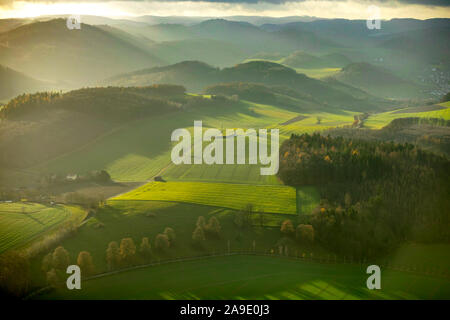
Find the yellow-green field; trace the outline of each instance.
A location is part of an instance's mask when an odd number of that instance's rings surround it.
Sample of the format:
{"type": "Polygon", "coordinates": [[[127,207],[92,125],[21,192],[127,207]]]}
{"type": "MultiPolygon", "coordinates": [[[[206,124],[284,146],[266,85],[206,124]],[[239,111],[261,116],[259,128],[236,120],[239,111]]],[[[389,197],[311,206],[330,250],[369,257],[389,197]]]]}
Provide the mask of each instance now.
{"type": "Polygon", "coordinates": [[[296,189],[291,187],[278,185],[260,185],[217,183],[189,182],[151,182],[134,190],[119,196],[115,197],[109,200],[144,200],[167,201],[190,203],[229,208],[238,210],[242,209],[248,204],[252,204],[255,211],[261,211],[273,213],[293,214],[297,214],[296,195],[296,189]]]}
{"type": "Polygon", "coordinates": [[[293,69],[298,73],[301,73],[306,75],[309,77],[318,79],[330,76],[334,74],[335,74],[341,70],[341,68],[328,67],[322,68],[294,68],[290,66],[283,63],[284,59],[276,60],[267,59],[249,58],[251,59],[246,59],[242,62],[245,63],[253,61],[266,61],[281,64],[293,69]]]}
{"type": "Polygon", "coordinates": [[[46,206],[41,204],[31,203],[0,203],[0,253],[5,251],[25,244],[55,227],[75,215],[82,220],[83,211],[74,207],[56,206],[46,206]]]}
{"type": "Polygon", "coordinates": [[[337,73],[342,69],[340,68],[312,68],[314,69],[308,68],[293,68],[295,69],[297,73],[302,73],[308,76],[309,77],[319,79],[333,75],[337,73]]]}
{"type": "MultiPolygon", "coordinates": [[[[171,165],[170,154],[172,146],[170,139],[172,131],[178,128],[186,128],[192,131],[194,120],[203,120],[203,128],[269,128],[280,128],[280,142],[289,137],[291,133],[302,133],[323,130],[333,127],[352,124],[355,112],[339,111],[335,113],[324,113],[301,114],[279,107],[243,101],[240,104],[222,109],[204,107],[192,109],[190,113],[176,113],[142,119],[122,126],[98,138],[85,146],[29,169],[33,172],[77,172],[81,173],[93,170],[106,169],[114,181],[146,181],[166,168],[171,165]],[[304,115],[306,119],[286,125],[281,124],[300,115],[304,115]]],[[[171,179],[179,179],[182,175],[184,180],[190,180],[261,183],[266,184],[277,184],[277,180],[272,177],[263,177],[259,175],[259,166],[251,165],[229,166],[201,166],[178,168],[170,168],[162,175],[169,174],[171,179]]]]}
{"type": "Polygon", "coordinates": [[[342,110],[337,110],[336,113],[320,112],[308,114],[304,113],[305,119],[283,126],[279,126],[280,130],[280,139],[287,138],[293,133],[299,134],[304,133],[312,133],[316,131],[320,131],[328,129],[352,124],[354,120],[354,115],[359,114],[358,112],[354,112],[342,110]]]}
{"type": "MultiPolygon", "coordinates": [[[[442,109],[429,111],[417,112],[410,112],[412,111],[407,109],[417,110],[419,108],[409,108],[399,109],[387,112],[380,113],[371,115],[364,123],[365,127],[373,129],[380,129],[385,126],[389,124],[393,120],[399,118],[419,117],[420,118],[437,118],[446,120],[450,120],[450,102],[438,104],[438,106],[445,107],[442,109]]],[[[426,110],[426,107],[423,108],[426,110]]]]}
{"type": "Polygon", "coordinates": [[[194,109],[188,113],[176,113],[155,117],[145,118],[125,125],[74,151],[30,169],[30,171],[43,172],[86,172],[91,170],[106,169],[115,181],[145,181],[155,175],[162,169],[171,163],[170,156],[172,145],[170,139],[172,131],[178,128],[192,129],[195,120],[202,120],[204,128],[208,127],[221,128],[265,128],[276,123],[281,123],[296,116],[298,114],[276,107],[256,104],[248,102],[243,102],[237,106],[219,110],[215,108],[202,108],[194,109]]]}

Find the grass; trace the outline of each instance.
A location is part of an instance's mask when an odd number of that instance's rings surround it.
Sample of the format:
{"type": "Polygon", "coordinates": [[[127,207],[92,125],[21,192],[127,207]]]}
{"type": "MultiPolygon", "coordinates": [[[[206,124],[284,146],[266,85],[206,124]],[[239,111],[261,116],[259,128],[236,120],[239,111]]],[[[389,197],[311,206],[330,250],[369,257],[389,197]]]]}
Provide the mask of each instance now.
{"type": "Polygon", "coordinates": [[[450,270],[450,244],[417,244],[413,243],[403,245],[386,258],[391,261],[393,265],[408,266],[413,266],[418,269],[423,270],[432,267],[439,270],[450,270]]]}
{"type": "Polygon", "coordinates": [[[77,172],[81,173],[101,169],[106,169],[115,181],[145,181],[149,179],[171,163],[170,156],[172,145],[170,138],[172,131],[178,128],[185,128],[192,129],[195,120],[203,120],[203,127],[224,128],[265,128],[276,123],[282,122],[294,117],[296,113],[272,106],[256,104],[245,101],[223,109],[205,107],[192,109],[191,112],[183,112],[168,114],[156,117],[144,118],[122,126],[86,145],[78,149],[30,169],[35,172],[77,172]]]}
{"type": "Polygon", "coordinates": [[[301,214],[311,214],[314,208],[315,208],[319,205],[320,199],[320,195],[318,191],[315,187],[311,186],[305,186],[297,188],[297,204],[298,212],[301,214]]]}
{"type": "Polygon", "coordinates": [[[34,239],[57,226],[68,219],[73,215],[79,215],[77,209],[60,206],[48,207],[40,204],[32,203],[0,203],[0,253],[10,249],[25,245],[34,239]]]}
{"type": "Polygon", "coordinates": [[[314,69],[306,68],[294,68],[294,70],[298,73],[302,73],[308,76],[309,77],[319,79],[333,75],[337,73],[342,69],[340,68],[312,68],[314,69]]]}
{"type": "Polygon", "coordinates": [[[171,165],[163,175],[164,179],[170,181],[191,181],[214,182],[237,183],[276,185],[282,184],[274,175],[261,175],[260,170],[261,166],[259,165],[244,164],[240,165],[205,165],[207,164],[189,165],[181,164],[179,165],[171,165]]]}
{"type": "MultiPolygon", "coordinates": [[[[131,237],[138,248],[142,237],[148,237],[153,248],[156,235],[163,232],[166,227],[172,227],[176,234],[176,242],[168,251],[161,253],[154,251],[155,257],[162,259],[195,256],[201,254],[228,251],[228,242],[231,250],[250,250],[255,242],[255,249],[259,251],[265,251],[275,246],[282,236],[279,230],[282,220],[286,219],[286,214],[264,214],[264,223],[275,228],[261,228],[257,227],[240,229],[234,224],[235,210],[200,205],[168,202],[150,201],[110,201],[108,205],[100,209],[97,213],[78,229],[76,236],[65,239],[60,244],[69,251],[71,262],[76,263],[78,252],[87,251],[91,253],[97,272],[106,272],[106,249],[110,241],[120,242],[122,238],[131,237]],[[217,217],[221,226],[221,232],[219,237],[208,237],[200,248],[193,245],[192,234],[199,216],[204,216],[206,220],[213,216],[217,217]]],[[[41,261],[46,252],[32,261],[33,286],[45,285],[45,277],[41,270],[41,261]]],[[[304,252],[309,252],[314,249],[306,245],[294,244],[295,248],[304,252]]],[[[326,251],[316,245],[314,251],[315,255],[327,255],[326,251]]],[[[298,216],[288,216],[296,226],[298,216]]],[[[259,214],[255,214],[253,218],[257,226],[259,222],[259,214]]]]}
{"type": "Polygon", "coordinates": [[[248,204],[253,204],[254,210],[274,213],[297,214],[296,199],[296,189],[288,186],[266,185],[235,184],[223,183],[181,182],[172,182],[151,182],[129,192],[110,199],[113,200],[149,200],[178,202],[199,204],[240,210],[248,204]]]}
{"type": "Polygon", "coordinates": [[[428,277],[388,270],[382,271],[381,290],[367,290],[366,285],[367,275],[363,267],[352,265],[339,265],[305,262],[276,257],[252,256],[229,256],[155,266],[91,280],[82,283],[82,290],[59,289],[38,297],[40,299],[226,299],[349,299],[353,300],[362,299],[448,299],[450,295],[450,281],[447,279],[428,277]]]}
{"type": "Polygon", "coordinates": [[[295,68],[290,66],[283,63],[284,58],[278,60],[250,58],[251,59],[246,59],[242,62],[245,63],[253,61],[265,61],[272,62],[285,65],[287,67],[294,69],[297,73],[301,73],[306,75],[309,77],[319,79],[330,76],[335,74],[341,70],[341,68],[330,67],[318,68],[295,68]]]}
{"type": "MultiPolygon", "coordinates": [[[[245,100],[225,108],[209,107],[202,107],[194,108],[187,112],[182,112],[141,119],[118,127],[104,135],[77,149],[29,169],[29,171],[39,174],[44,173],[82,173],[94,170],[106,169],[114,180],[120,182],[147,181],[171,165],[170,153],[173,145],[170,140],[171,132],[178,128],[186,128],[192,130],[194,120],[203,120],[203,128],[269,128],[280,128],[280,143],[294,133],[309,133],[337,126],[351,124],[355,113],[340,110],[335,113],[320,112],[316,113],[305,113],[306,119],[285,126],[279,125],[302,114],[280,107],[254,103],[245,100]],[[317,117],[321,117],[321,123],[317,124],[317,117]]],[[[211,166],[200,168],[190,168],[186,166],[182,169],[170,167],[167,171],[171,179],[195,181],[249,182],[263,184],[278,184],[277,180],[272,177],[262,177],[258,172],[260,167],[256,165],[231,165],[226,168],[222,166],[211,166]]]]}
{"type": "Polygon", "coordinates": [[[280,137],[287,138],[292,134],[311,133],[341,126],[347,125],[351,125],[354,121],[354,115],[359,114],[358,112],[354,112],[341,110],[335,113],[319,112],[308,114],[303,114],[306,118],[302,120],[280,127],[280,137]]]}
{"type": "Polygon", "coordinates": [[[449,103],[444,103],[440,106],[447,107],[443,109],[431,111],[417,112],[407,112],[408,108],[401,109],[370,115],[368,119],[364,122],[364,126],[368,128],[375,129],[380,129],[389,124],[393,120],[397,118],[407,118],[411,117],[428,118],[439,118],[447,120],[450,120],[450,107],[449,103]],[[400,112],[404,109],[404,113],[400,112]]]}

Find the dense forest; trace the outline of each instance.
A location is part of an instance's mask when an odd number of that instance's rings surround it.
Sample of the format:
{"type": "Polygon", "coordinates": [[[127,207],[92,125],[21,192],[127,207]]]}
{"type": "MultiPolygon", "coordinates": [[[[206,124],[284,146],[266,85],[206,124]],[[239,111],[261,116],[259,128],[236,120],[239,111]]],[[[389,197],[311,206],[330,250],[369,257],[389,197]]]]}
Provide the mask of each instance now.
{"type": "Polygon", "coordinates": [[[175,110],[181,105],[176,101],[182,101],[185,94],[185,88],[181,86],[171,85],[153,85],[155,86],[126,88],[120,87],[90,88],[85,88],[64,93],[56,92],[43,92],[32,94],[23,94],[9,101],[0,111],[0,117],[11,119],[15,119],[24,116],[33,111],[45,112],[57,109],[64,109],[112,119],[122,120],[142,116],[162,113],[175,110]]]}
{"type": "Polygon", "coordinates": [[[404,240],[426,242],[449,241],[450,184],[449,179],[450,161],[445,157],[426,152],[410,144],[397,144],[390,142],[368,141],[346,139],[341,137],[333,138],[329,136],[303,134],[299,136],[293,135],[283,143],[280,149],[280,165],[279,176],[286,184],[295,186],[306,185],[317,185],[321,191],[321,205],[309,219],[317,233],[317,239],[325,246],[341,254],[345,254],[356,258],[380,256],[404,240]]]}

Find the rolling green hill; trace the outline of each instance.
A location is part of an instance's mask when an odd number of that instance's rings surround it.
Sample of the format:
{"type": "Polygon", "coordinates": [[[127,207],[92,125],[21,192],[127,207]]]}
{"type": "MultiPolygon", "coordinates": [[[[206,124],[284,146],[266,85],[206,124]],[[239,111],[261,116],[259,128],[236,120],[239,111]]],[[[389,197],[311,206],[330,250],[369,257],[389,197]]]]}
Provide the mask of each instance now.
{"type": "Polygon", "coordinates": [[[1,232],[0,239],[0,254],[10,249],[19,247],[24,245],[36,238],[43,235],[56,227],[66,221],[73,220],[79,223],[85,218],[85,211],[75,207],[55,206],[47,206],[35,203],[0,203],[0,228],[1,232]]]}
{"type": "Polygon", "coordinates": [[[301,51],[296,51],[288,56],[277,61],[280,63],[296,69],[310,69],[333,68],[338,68],[343,67],[347,65],[351,62],[349,58],[343,54],[339,53],[332,53],[321,56],[317,56],[301,51]]]}
{"type": "Polygon", "coordinates": [[[189,300],[206,299],[230,300],[253,299],[262,300],[267,299],[300,300],[317,299],[349,300],[398,299],[446,299],[449,295],[449,280],[390,270],[383,271],[382,290],[368,290],[365,284],[367,275],[364,269],[355,265],[331,265],[308,262],[302,262],[276,257],[247,256],[216,257],[195,261],[180,262],[145,268],[87,281],[82,290],[58,290],[35,298],[40,299],[185,299],[189,300]]]}
{"type": "Polygon", "coordinates": [[[303,74],[299,74],[292,69],[276,63],[265,61],[253,61],[222,69],[215,68],[196,61],[187,61],[177,64],[159,68],[146,69],[116,76],[105,81],[106,84],[129,86],[136,85],[147,85],[155,83],[170,83],[187,85],[188,91],[199,92],[208,85],[229,82],[246,82],[259,83],[268,86],[282,86],[287,87],[301,95],[313,98],[320,104],[341,109],[361,111],[366,110],[376,110],[383,107],[383,102],[365,98],[355,97],[350,90],[344,91],[334,87],[325,82],[307,77],[303,74]]]}
{"type": "Polygon", "coordinates": [[[450,120],[450,103],[444,103],[444,104],[432,106],[424,106],[420,108],[414,108],[414,107],[398,109],[391,111],[376,113],[370,116],[365,122],[365,126],[369,128],[374,128],[379,129],[387,125],[395,119],[402,118],[416,117],[421,118],[434,118],[446,120],[450,120]]]}
{"type": "Polygon", "coordinates": [[[3,166],[21,168],[45,161],[65,153],[72,152],[106,134],[110,134],[128,122],[144,117],[152,117],[166,113],[178,111],[185,98],[183,87],[171,86],[158,86],[143,88],[89,88],[77,90],[62,94],[58,93],[39,93],[31,95],[22,95],[12,100],[0,110],[0,115],[3,119],[0,125],[0,145],[3,151],[0,160],[3,166]]]}
{"type": "Polygon", "coordinates": [[[138,69],[163,64],[163,61],[142,48],[140,43],[133,43],[133,39],[124,40],[122,36],[116,34],[91,25],[82,24],[81,29],[68,30],[65,19],[52,20],[27,24],[0,34],[0,43],[8,43],[7,47],[0,50],[0,62],[38,79],[57,81],[70,84],[83,85],[132,69],[138,69]]]}
{"type": "Polygon", "coordinates": [[[16,71],[4,66],[0,65],[0,81],[2,85],[0,88],[0,101],[4,99],[12,98],[18,94],[27,93],[38,91],[43,89],[49,86],[49,84],[43,82],[32,78],[22,73],[16,71]]]}
{"type": "Polygon", "coordinates": [[[280,126],[280,124],[296,118],[300,114],[275,106],[258,104],[244,101],[234,102],[224,107],[215,107],[214,100],[204,99],[192,100],[191,105],[188,110],[174,113],[170,113],[154,117],[150,116],[130,122],[109,131],[92,141],[52,159],[29,169],[34,172],[87,172],[91,170],[106,169],[116,181],[145,181],[162,171],[160,175],[178,179],[182,177],[191,180],[211,179],[216,181],[239,182],[249,179],[253,183],[273,183],[272,176],[264,177],[259,175],[259,165],[230,165],[230,168],[218,170],[221,166],[207,165],[183,166],[171,167],[170,154],[172,146],[170,139],[171,132],[178,128],[186,128],[191,129],[195,120],[202,119],[204,127],[225,128],[280,128],[280,139],[286,139],[291,133],[310,132],[327,129],[334,126],[351,125],[354,113],[341,111],[334,113],[321,112],[309,114],[304,113],[304,119],[280,126]],[[200,101],[203,105],[194,103],[200,101]],[[321,122],[317,123],[319,117],[321,122]]]}
{"type": "Polygon", "coordinates": [[[353,63],[343,68],[339,73],[331,76],[344,83],[364,90],[377,96],[389,98],[398,98],[409,99],[416,97],[423,96],[423,88],[411,82],[406,81],[396,76],[387,70],[383,68],[366,63],[353,63]]]}

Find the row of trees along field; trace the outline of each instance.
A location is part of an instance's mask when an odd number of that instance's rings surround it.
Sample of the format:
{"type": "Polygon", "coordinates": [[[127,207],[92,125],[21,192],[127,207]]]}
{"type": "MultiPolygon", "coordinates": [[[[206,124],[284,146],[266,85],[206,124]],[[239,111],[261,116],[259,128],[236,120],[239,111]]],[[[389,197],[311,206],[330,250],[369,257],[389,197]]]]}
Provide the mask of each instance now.
{"type": "Polygon", "coordinates": [[[280,149],[280,165],[279,176],[283,182],[291,186],[316,185],[321,193],[321,205],[307,220],[314,227],[316,241],[339,254],[344,254],[356,257],[372,257],[382,255],[403,241],[408,240],[427,242],[450,241],[450,200],[448,196],[450,192],[450,161],[445,157],[426,152],[410,144],[395,144],[390,142],[362,141],[327,136],[302,134],[304,135],[293,135],[283,143],[280,149]]]}
{"type": "Polygon", "coordinates": [[[176,234],[173,228],[166,227],[163,233],[156,234],[154,241],[154,247],[151,246],[151,243],[148,237],[143,237],[138,247],[132,238],[124,238],[120,241],[120,245],[115,241],[110,242],[106,250],[106,258],[107,266],[109,271],[130,266],[148,263],[155,257],[155,254],[164,254],[166,250],[167,250],[175,245],[176,234]]]}

